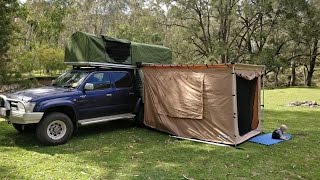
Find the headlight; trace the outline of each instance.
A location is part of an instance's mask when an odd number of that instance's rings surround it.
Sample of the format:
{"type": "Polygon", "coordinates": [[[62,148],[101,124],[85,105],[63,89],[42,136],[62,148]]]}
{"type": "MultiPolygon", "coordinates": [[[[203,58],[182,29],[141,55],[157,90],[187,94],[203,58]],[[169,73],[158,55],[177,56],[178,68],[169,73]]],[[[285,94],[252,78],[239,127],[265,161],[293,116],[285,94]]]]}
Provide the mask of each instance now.
{"type": "Polygon", "coordinates": [[[35,108],[36,103],[32,102],[27,102],[29,103],[25,103],[26,112],[31,113],[29,112],[33,112],[34,106],[35,108]]]}
{"type": "Polygon", "coordinates": [[[19,111],[23,111],[29,113],[29,112],[33,112],[34,106],[35,108],[35,103],[28,102],[23,104],[24,103],[18,102],[17,105],[17,110],[19,111]]]}
{"type": "Polygon", "coordinates": [[[17,104],[17,110],[20,111],[25,111],[25,108],[23,103],[19,102],[17,104]]]}

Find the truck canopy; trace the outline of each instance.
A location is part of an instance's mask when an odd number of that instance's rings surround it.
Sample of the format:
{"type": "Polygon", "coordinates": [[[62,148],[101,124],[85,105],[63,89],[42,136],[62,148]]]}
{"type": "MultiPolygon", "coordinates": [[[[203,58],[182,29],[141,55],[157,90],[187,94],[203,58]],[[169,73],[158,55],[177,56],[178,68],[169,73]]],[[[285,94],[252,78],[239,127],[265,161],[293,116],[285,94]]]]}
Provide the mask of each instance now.
{"type": "Polygon", "coordinates": [[[132,42],[128,40],[112,38],[107,36],[101,35],[94,35],[82,32],[76,32],[67,39],[65,49],[65,57],[64,61],[67,63],[74,63],[89,62],[104,63],[127,64],[134,65],[138,62],[148,63],[165,64],[172,64],[172,53],[170,49],[162,46],[154,45],[132,42]]]}

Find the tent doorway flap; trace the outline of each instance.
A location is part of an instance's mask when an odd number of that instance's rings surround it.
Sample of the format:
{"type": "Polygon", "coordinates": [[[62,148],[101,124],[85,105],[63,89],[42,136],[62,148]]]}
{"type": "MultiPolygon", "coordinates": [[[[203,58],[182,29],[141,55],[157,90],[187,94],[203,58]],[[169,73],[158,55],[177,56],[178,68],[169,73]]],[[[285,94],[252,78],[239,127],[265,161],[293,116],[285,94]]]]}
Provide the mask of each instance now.
{"type": "Polygon", "coordinates": [[[249,79],[237,76],[236,81],[238,82],[236,83],[237,89],[237,98],[238,120],[238,127],[240,136],[244,135],[252,130],[257,128],[258,114],[257,108],[258,104],[258,95],[257,93],[258,89],[257,87],[258,83],[258,78],[249,79]]]}

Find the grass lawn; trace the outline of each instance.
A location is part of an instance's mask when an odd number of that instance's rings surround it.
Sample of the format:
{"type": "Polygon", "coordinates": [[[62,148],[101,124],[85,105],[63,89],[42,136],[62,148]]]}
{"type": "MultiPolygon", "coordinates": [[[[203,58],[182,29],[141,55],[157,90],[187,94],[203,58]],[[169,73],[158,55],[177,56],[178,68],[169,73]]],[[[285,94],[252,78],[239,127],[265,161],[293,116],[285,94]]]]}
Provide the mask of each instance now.
{"type": "Polygon", "coordinates": [[[79,133],[70,140],[68,144],[54,147],[43,147],[38,143],[33,134],[18,134],[12,126],[0,120],[0,179],[126,179],[252,179],[316,179],[320,177],[320,108],[296,107],[286,107],[289,102],[301,100],[314,100],[320,103],[320,89],[292,88],[288,89],[266,90],[265,94],[266,104],[264,127],[264,132],[270,132],[282,123],[288,124],[289,133],[293,134],[293,140],[268,147],[248,142],[241,144],[239,148],[214,146],[198,143],[178,140],[171,138],[166,134],[151,130],[135,127],[132,121],[124,121],[112,122],[102,125],[92,126],[80,128],[79,133]]]}

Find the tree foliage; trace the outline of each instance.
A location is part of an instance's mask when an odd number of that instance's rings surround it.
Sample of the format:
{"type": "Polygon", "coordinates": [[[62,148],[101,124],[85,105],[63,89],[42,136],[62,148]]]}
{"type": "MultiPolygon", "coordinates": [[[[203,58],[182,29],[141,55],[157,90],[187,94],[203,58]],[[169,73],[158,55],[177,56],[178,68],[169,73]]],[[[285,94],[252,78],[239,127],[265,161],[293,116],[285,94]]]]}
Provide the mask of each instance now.
{"type": "Polygon", "coordinates": [[[37,69],[44,70],[48,73],[66,68],[66,67],[63,62],[63,56],[64,58],[63,49],[51,47],[47,45],[43,45],[31,51],[24,51],[20,54],[17,55],[14,59],[14,65],[17,69],[19,71],[23,73],[30,73],[34,70],[39,70],[37,69]]]}
{"type": "Polygon", "coordinates": [[[9,59],[8,55],[7,54],[9,47],[9,43],[12,38],[12,35],[15,30],[14,22],[16,17],[19,6],[18,2],[15,0],[0,0],[0,26],[1,30],[0,35],[0,69],[2,69],[6,64],[9,59]]]}
{"type": "MultiPolygon", "coordinates": [[[[291,77],[291,84],[295,85],[296,69],[305,69],[305,84],[311,85],[313,75],[319,60],[320,4],[317,0],[183,0],[179,1],[171,0],[123,0],[119,1],[107,0],[88,1],[82,0],[28,0],[20,6],[24,14],[14,20],[21,32],[16,34],[15,45],[10,47],[10,54],[16,64],[26,64],[19,69],[25,71],[35,69],[54,69],[65,68],[61,65],[63,57],[62,50],[64,46],[64,40],[75,31],[83,31],[95,34],[104,34],[120,38],[124,38],[135,41],[169,46],[173,51],[175,63],[182,64],[209,63],[245,63],[264,64],[267,68],[267,74],[274,74],[277,82],[278,75],[286,71],[291,77]]],[[[16,1],[2,0],[0,6],[8,9],[19,6],[16,1]],[[15,6],[6,6],[5,3],[11,3],[15,6]]],[[[4,37],[10,37],[13,28],[11,22],[3,32],[0,37],[3,38],[5,33],[10,33],[4,37]]],[[[14,16],[7,12],[5,17],[0,23],[12,21],[14,16]]],[[[2,54],[7,51],[9,46],[3,46],[2,54]]]]}

